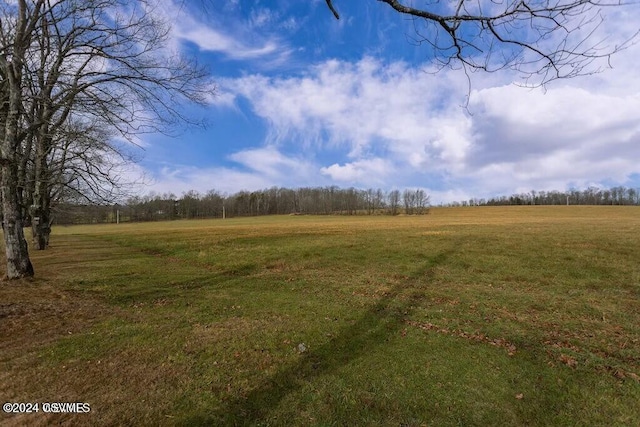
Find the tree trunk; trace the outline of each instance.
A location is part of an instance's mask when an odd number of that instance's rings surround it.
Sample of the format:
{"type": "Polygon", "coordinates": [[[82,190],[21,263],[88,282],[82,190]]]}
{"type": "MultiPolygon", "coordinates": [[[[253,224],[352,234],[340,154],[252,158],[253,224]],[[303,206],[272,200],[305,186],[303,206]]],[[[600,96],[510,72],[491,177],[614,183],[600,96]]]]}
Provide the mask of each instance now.
{"type": "Polygon", "coordinates": [[[51,221],[52,223],[50,212],[51,212],[49,207],[42,207],[38,206],[37,208],[31,210],[31,219],[33,242],[35,243],[38,250],[44,250],[48,247],[51,228],[51,221]]]}
{"type": "Polygon", "coordinates": [[[47,156],[51,142],[51,138],[44,133],[45,128],[43,127],[39,135],[36,146],[34,163],[35,175],[35,181],[32,204],[30,208],[30,212],[32,223],[33,240],[39,250],[45,250],[48,245],[49,240],[51,220],[50,187],[50,173],[47,161],[47,156]]]}
{"type": "Polygon", "coordinates": [[[34,270],[29,258],[27,241],[25,240],[23,226],[23,219],[19,214],[21,210],[18,202],[17,171],[15,165],[9,164],[2,164],[2,170],[1,185],[3,220],[2,225],[5,244],[7,264],[7,278],[14,279],[34,276],[34,270]]]}
{"type": "MultiPolygon", "coordinates": [[[[4,128],[0,145],[0,188],[3,219],[2,224],[7,264],[7,278],[14,279],[34,276],[34,270],[29,258],[27,242],[24,237],[22,207],[20,203],[20,187],[18,176],[20,161],[19,119],[22,105],[22,75],[26,48],[29,42],[29,24],[26,0],[19,0],[14,41],[9,62],[6,54],[0,56],[0,71],[2,78],[0,97],[2,104],[0,110],[4,128]]],[[[42,2],[38,2],[38,8],[42,2]]]]}

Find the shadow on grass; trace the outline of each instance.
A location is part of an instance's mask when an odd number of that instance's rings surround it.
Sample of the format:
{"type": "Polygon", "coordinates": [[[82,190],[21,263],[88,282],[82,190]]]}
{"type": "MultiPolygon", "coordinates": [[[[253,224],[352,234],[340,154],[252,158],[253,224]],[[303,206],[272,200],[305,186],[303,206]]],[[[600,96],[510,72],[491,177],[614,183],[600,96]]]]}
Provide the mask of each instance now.
{"type": "Polygon", "coordinates": [[[302,354],[298,362],[284,367],[277,373],[264,381],[246,396],[226,402],[216,412],[199,414],[185,419],[183,425],[195,426],[214,425],[255,425],[267,419],[270,412],[277,407],[286,396],[300,389],[315,378],[335,371],[341,367],[368,354],[373,348],[383,345],[389,338],[400,331],[405,325],[404,321],[424,297],[424,292],[418,284],[428,284],[434,275],[435,268],[445,262],[453,251],[446,251],[429,258],[410,275],[407,280],[397,285],[384,295],[377,303],[372,306],[354,323],[345,327],[331,340],[320,346],[302,354]]]}

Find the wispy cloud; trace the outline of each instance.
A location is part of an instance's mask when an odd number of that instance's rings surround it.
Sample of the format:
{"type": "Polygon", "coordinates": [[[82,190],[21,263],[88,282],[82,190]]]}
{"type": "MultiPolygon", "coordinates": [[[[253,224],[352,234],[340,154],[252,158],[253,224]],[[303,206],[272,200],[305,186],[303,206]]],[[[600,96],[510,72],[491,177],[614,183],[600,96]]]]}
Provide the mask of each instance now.
{"type": "Polygon", "coordinates": [[[189,190],[193,190],[203,194],[211,190],[232,194],[239,191],[269,187],[276,184],[266,180],[263,176],[248,172],[225,167],[213,167],[207,168],[187,166],[165,166],[152,175],[148,180],[146,187],[148,192],[181,194],[189,190]]]}
{"type": "Polygon", "coordinates": [[[200,49],[215,52],[220,52],[233,59],[247,59],[256,58],[272,54],[278,50],[278,44],[271,40],[259,45],[250,45],[234,37],[231,37],[225,33],[203,25],[196,26],[195,28],[186,28],[181,25],[176,28],[176,33],[181,39],[196,44],[200,49]]]}
{"type": "Polygon", "coordinates": [[[302,186],[318,185],[317,173],[318,167],[310,161],[300,157],[287,156],[274,147],[267,146],[259,148],[243,150],[233,153],[229,157],[234,166],[226,166],[196,167],[184,165],[175,165],[165,164],[149,179],[149,189],[158,192],[172,192],[176,194],[191,189],[203,193],[213,189],[223,192],[232,193],[244,190],[251,190],[267,188],[273,186],[294,188],[302,186]]]}
{"type": "Polygon", "coordinates": [[[301,77],[274,79],[256,75],[234,80],[224,80],[220,82],[222,91],[230,91],[249,100],[256,114],[266,119],[270,126],[270,142],[276,144],[292,141],[347,146],[352,159],[359,158],[386,146],[393,152],[401,153],[407,150],[402,146],[411,145],[414,151],[450,151],[450,146],[440,142],[442,131],[439,124],[444,115],[457,115],[460,121],[465,121],[464,112],[458,105],[446,105],[449,90],[459,93],[464,86],[463,82],[448,79],[444,73],[438,81],[430,75],[401,63],[385,65],[371,58],[366,58],[354,64],[332,60],[313,67],[308,74],[301,77]]]}
{"type": "Polygon", "coordinates": [[[275,182],[280,182],[289,181],[288,177],[295,177],[298,179],[313,173],[315,168],[310,161],[306,160],[301,157],[289,157],[282,153],[272,146],[245,150],[234,153],[228,157],[233,161],[258,174],[275,182]]]}
{"type": "MultiPolygon", "coordinates": [[[[168,2],[164,5],[163,12],[167,20],[172,23],[172,34],[175,41],[193,43],[202,51],[219,53],[232,60],[250,60],[267,58],[271,64],[285,62],[292,50],[278,37],[267,31],[262,31],[260,27],[265,26],[271,19],[269,13],[264,11],[256,13],[250,20],[255,24],[249,28],[243,27],[238,21],[225,22],[215,18],[213,14],[203,13],[196,18],[187,8],[168,2]],[[261,32],[260,37],[257,37],[256,32],[261,32]]],[[[226,5],[233,10],[234,4],[226,5]]]]}

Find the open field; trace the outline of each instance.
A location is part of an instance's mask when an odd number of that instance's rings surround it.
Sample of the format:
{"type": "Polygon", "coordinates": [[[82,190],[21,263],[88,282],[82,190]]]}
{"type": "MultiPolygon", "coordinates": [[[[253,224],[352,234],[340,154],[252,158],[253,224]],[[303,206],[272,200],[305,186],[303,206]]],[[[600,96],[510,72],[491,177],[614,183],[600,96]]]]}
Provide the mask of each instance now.
{"type": "Polygon", "coordinates": [[[89,414],[0,414],[0,425],[386,425],[394,426],[499,425],[640,425],[640,209],[636,207],[533,207],[439,208],[421,217],[274,217],[54,228],[49,251],[32,253],[37,279],[0,283],[0,401],[5,402],[89,402],[89,414]]]}

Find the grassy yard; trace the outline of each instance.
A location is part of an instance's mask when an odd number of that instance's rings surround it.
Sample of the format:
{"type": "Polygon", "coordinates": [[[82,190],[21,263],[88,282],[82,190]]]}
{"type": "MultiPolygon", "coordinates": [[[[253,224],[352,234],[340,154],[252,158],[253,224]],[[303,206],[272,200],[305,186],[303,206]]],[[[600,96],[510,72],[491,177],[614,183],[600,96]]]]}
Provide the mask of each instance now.
{"type": "Polygon", "coordinates": [[[351,425],[427,426],[488,425],[640,425],[640,209],[636,207],[530,207],[438,208],[421,217],[318,217],[296,216],[55,228],[48,251],[32,253],[37,279],[0,283],[0,401],[5,402],[89,402],[89,414],[0,414],[0,424],[13,425],[351,425]]]}

